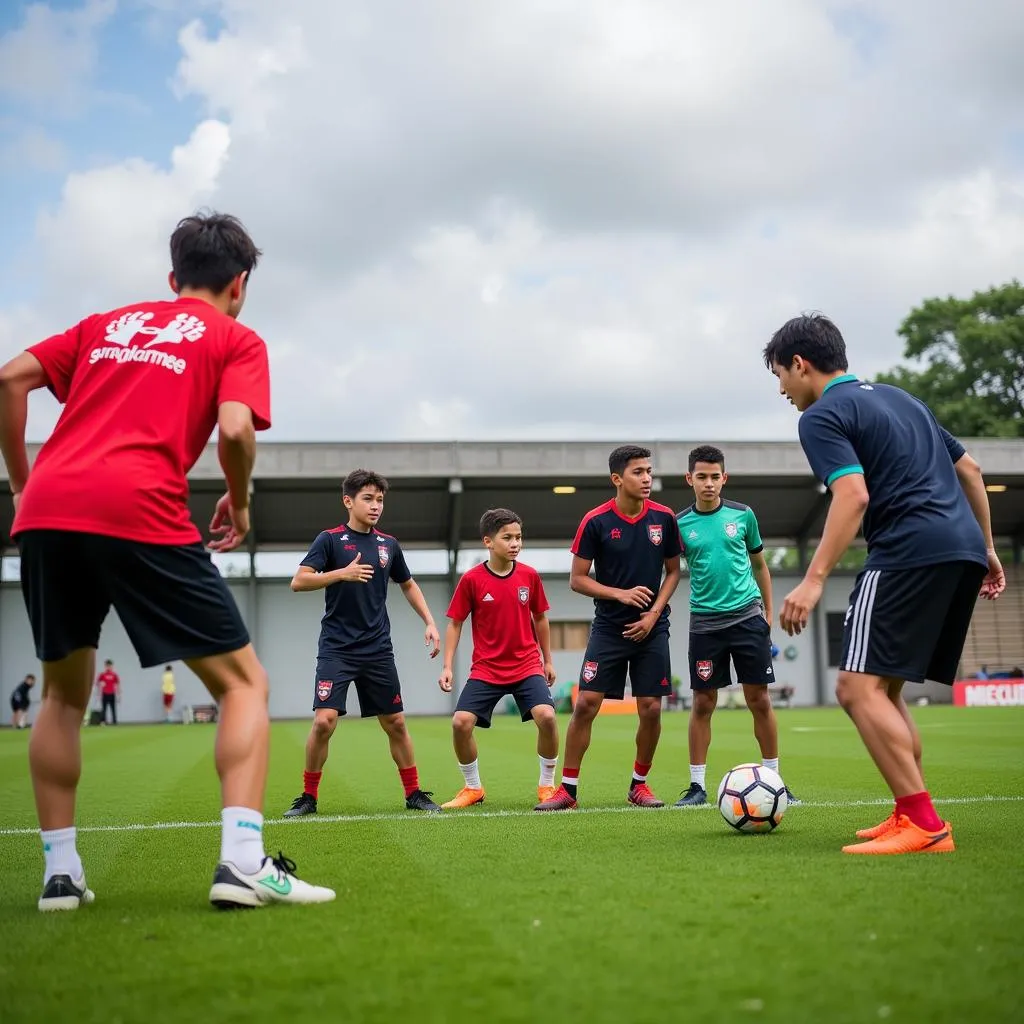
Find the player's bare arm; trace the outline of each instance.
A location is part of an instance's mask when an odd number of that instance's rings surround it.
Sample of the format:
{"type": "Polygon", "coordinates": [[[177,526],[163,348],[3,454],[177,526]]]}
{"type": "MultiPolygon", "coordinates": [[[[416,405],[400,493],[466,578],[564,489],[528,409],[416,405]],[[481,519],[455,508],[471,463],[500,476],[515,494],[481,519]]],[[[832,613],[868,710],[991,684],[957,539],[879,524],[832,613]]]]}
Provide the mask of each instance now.
{"type": "Polygon", "coordinates": [[[209,548],[219,551],[229,551],[241,545],[250,528],[249,505],[249,487],[256,454],[256,433],[251,409],[242,402],[230,401],[220,404],[218,411],[218,456],[227,484],[227,493],[218,501],[210,526],[210,532],[216,539],[210,542],[209,548]]]}
{"type": "Polygon", "coordinates": [[[439,681],[439,685],[442,691],[451,692],[453,683],[453,667],[454,659],[461,636],[463,622],[450,619],[447,626],[445,638],[443,666],[439,681]]]}
{"type": "Polygon", "coordinates": [[[681,579],[681,557],[677,555],[665,560],[665,574],[654,604],[636,622],[628,624],[623,633],[624,637],[638,641],[644,639],[656,625],[662,613],[669,603],[681,579]]]}
{"type": "Polygon", "coordinates": [[[988,572],[982,584],[980,596],[989,600],[995,600],[1005,589],[1006,584],[1004,571],[996,552],[994,539],[992,533],[990,507],[981,467],[969,454],[964,454],[954,465],[962,489],[981,528],[987,549],[988,565],[988,572]]]}
{"type": "Polygon", "coordinates": [[[760,592],[766,620],[771,624],[773,617],[773,603],[770,571],[763,550],[749,555],[754,578],[760,592]]]}
{"type": "Polygon", "coordinates": [[[790,635],[799,634],[806,628],[811,614],[821,597],[825,581],[842,555],[855,539],[868,506],[869,496],[864,477],[858,473],[852,473],[835,480],[831,485],[832,499],[820,543],[801,583],[786,596],[780,615],[780,626],[790,635]]]}
{"type": "Polygon", "coordinates": [[[646,608],[655,597],[648,587],[640,586],[625,590],[609,587],[599,583],[589,575],[592,561],[573,555],[570,579],[570,588],[575,592],[591,598],[615,601],[638,608],[646,608]]]}
{"type": "Polygon", "coordinates": [[[410,605],[423,621],[426,627],[424,635],[426,647],[431,648],[430,657],[434,658],[440,653],[440,636],[422,591],[412,578],[400,584],[403,594],[410,605]]]}
{"type": "Polygon", "coordinates": [[[28,394],[47,385],[47,377],[39,360],[32,353],[22,352],[0,368],[0,447],[8,473],[13,498],[16,507],[21,492],[24,488],[30,471],[25,442],[25,435],[28,407],[28,394]]]}
{"type": "Polygon", "coordinates": [[[556,676],[551,654],[550,629],[550,623],[546,613],[533,614],[533,620],[544,665],[544,674],[549,686],[555,682],[556,676]]]}
{"type": "Polygon", "coordinates": [[[356,557],[345,567],[324,572],[319,572],[309,565],[300,565],[291,582],[292,592],[309,592],[322,589],[337,583],[366,583],[374,575],[374,566],[361,562],[361,556],[358,552],[356,557]]]}

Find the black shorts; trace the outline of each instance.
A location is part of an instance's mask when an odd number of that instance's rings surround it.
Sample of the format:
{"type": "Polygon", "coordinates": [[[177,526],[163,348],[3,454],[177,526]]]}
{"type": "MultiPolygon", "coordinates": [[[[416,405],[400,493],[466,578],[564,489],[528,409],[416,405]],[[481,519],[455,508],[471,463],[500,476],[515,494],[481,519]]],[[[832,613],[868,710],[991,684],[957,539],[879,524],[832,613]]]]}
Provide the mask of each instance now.
{"type": "Polygon", "coordinates": [[[863,570],[857,577],[845,618],[841,670],[915,682],[931,680],[947,685],[954,683],[986,568],[975,562],[959,561],[906,569],[863,570]]]}
{"type": "Polygon", "coordinates": [[[347,715],[346,704],[349,687],[354,682],[359,702],[361,717],[365,718],[402,713],[404,709],[398,672],[393,655],[386,654],[357,664],[328,657],[320,657],[317,661],[313,709],[333,709],[341,716],[347,715]]]}
{"type": "Polygon", "coordinates": [[[28,710],[30,706],[30,702],[17,700],[15,697],[12,697],[10,702],[12,711],[17,712],[28,710]]]}
{"type": "Polygon", "coordinates": [[[731,685],[733,681],[730,671],[730,658],[736,672],[736,682],[749,685],[768,685],[774,682],[771,652],[771,628],[764,616],[758,614],[726,628],[707,633],[690,633],[688,655],[691,689],[716,689],[731,685]]]}
{"type": "Polygon", "coordinates": [[[489,728],[494,708],[505,697],[511,695],[515,701],[523,722],[531,721],[533,708],[543,705],[555,708],[549,687],[543,675],[535,674],[515,683],[505,685],[493,684],[476,679],[469,679],[459,695],[456,711],[463,711],[475,714],[479,728],[489,728]]]}
{"type": "Polygon", "coordinates": [[[189,545],[160,545],[80,532],[49,530],[27,530],[16,537],[21,560],[21,587],[33,634],[37,657],[42,661],[58,661],[81,647],[98,648],[102,625],[111,607],[115,608],[143,668],[231,652],[249,644],[249,636],[236,603],[210,555],[200,542],[189,545]]]}
{"type": "Polygon", "coordinates": [[[668,696],[672,693],[669,641],[669,629],[662,627],[639,643],[612,632],[608,627],[592,627],[579,677],[579,691],[601,692],[606,698],[620,700],[624,698],[627,669],[633,697],[655,697],[668,696]]]}

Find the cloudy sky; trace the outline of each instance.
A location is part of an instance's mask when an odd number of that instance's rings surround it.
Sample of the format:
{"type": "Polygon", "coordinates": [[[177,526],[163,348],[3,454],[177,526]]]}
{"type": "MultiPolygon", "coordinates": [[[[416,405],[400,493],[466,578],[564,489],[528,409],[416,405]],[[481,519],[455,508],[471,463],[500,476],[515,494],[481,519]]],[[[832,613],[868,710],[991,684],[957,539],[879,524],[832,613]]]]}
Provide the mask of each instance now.
{"type": "MultiPolygon", "coordinates": [[[[243,315],[271,348],[275,440],[540,438],[657,439],[793,439],[796,415],[777,395],[758,354],[775,326],[805,308],[828,311],[846,333],[854,369],[866,376],[900,361],[899,321],[924,296],[970,293],[1024,272],[1024,18],[1020,0],[848,0],[544,0],[70,0],[45,4],[5,0],[0,7],[0,212],[0,355],[4,357],[96,310],[166,294],[167,237],[179,217],[205,205],[237,213],[265,251],[243,315]]],[[[30,438],[42,440],[57,414],[55,402],[40,394],[31,413],[30,438]]]]}

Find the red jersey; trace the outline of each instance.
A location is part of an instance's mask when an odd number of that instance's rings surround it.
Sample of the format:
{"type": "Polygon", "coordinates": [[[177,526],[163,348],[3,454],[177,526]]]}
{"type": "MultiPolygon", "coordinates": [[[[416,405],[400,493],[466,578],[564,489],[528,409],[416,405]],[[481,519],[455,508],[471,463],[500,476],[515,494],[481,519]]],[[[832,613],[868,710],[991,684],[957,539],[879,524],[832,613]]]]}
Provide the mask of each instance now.
{"type": "Polygon", "coordinates": [[[458,583],[447,612],[448,618],[461,623],[472,614],[473,651],[470,678],[497,685],[516,683],[530,676],[542,673],[543,667],[538,641],[533,626],[533,616],[543,614],[549,607],[539,574],[532,567],[516,562],[508,575],[499,577],[486,563],[475,566],[464,574],[458,583]]]}
{"type": "Polygon", "coordinates": [[[270,427],[269,365],[265,343],[257,334],[199,298],[180,298],[169,301],[143,302],[86,318],[74,327],[28,348],[43,367],[50,390],[64,406],[57,424],[33,464],[12,527],[12,535],[27,529],[53,529],[86,532],[157,544],[191,544],[202,539],[189,514],[187,475],[211,438],[221,402],[237,401],[250,407],[257,431],[270,427]]]}
{"type": "Polygon", "coordinates": [[[106,670],[98,676],[98,681],[101,686],[101,693],[105,695],[111,695],[116,694],[119,681],[118,675],[112,670],[106,670]]]}

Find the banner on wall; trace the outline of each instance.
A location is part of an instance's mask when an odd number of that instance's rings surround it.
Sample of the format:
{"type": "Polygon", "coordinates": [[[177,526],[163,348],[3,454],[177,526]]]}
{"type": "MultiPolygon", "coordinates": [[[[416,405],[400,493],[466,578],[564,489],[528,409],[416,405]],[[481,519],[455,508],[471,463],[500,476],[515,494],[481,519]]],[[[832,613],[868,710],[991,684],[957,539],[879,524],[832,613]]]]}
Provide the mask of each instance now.
{"type": "Polygon", "coordinates": [[[960,680],[953,683],[953,702],[955,706],[977,707],[1024,706],[1024,683],[1010,680],[960,680]]]}

